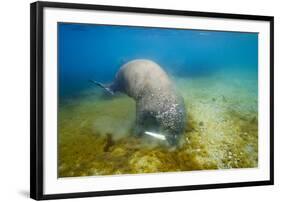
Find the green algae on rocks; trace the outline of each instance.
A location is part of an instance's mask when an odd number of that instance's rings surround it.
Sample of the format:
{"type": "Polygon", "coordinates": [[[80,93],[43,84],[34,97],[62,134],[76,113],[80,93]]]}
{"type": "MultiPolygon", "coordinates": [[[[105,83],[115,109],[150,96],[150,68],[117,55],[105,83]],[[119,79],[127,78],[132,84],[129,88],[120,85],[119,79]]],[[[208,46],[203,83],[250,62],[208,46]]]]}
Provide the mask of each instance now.
{"type": "Polygon", "coordinates": [[[58,139],[58,169],[59,177],[88,176],[103,175],[172,172],[199,170],[245,168],[258,167],[258,125],[257,96],[254,82],[250,80],[245,80],[250,89],[240,88],[246,83],[234,84],[235,80],[228,80],[222,84],[216,78],[203,80],[199,79],[183,79],[177,78],[177,86],[184,96],[187,113],[186,129],[183,135],[181,146],[175,149],[171,149],[154,140],[144,137],[139,137],[134,134],[135,120],[135,102],[126,96],[122,95],[108,98],[99,91],[87,92],[79,97],[59,105],[58,139]]]}

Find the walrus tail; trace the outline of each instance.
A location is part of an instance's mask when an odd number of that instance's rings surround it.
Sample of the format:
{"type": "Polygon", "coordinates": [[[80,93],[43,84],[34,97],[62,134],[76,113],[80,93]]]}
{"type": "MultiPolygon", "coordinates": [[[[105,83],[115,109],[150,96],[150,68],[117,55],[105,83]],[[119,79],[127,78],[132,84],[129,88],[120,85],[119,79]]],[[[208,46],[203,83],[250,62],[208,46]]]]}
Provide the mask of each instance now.
{"type": "Polygon", "coordinates": [[[114,91],[109,87],[112,85],[108,84],[110,85],[103,84],[99,82],[93,80],[89,80],[89,82],[90,82],[98,86],[99,86],[104,89],[112,95],[114,95],[114,91]]]}

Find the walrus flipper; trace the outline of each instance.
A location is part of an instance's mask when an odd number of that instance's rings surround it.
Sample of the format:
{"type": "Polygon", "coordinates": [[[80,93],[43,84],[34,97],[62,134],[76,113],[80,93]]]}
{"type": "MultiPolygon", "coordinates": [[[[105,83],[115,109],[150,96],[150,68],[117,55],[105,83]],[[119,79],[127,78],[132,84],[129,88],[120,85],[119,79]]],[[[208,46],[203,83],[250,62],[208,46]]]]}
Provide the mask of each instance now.
{"type": "Polygon", "coordinates": [[[101,83],[93,80],[89,80],[90,82],[95,84],[95,85],[99,86],[104,89],[112,95],[114,95],[114,92],[111,88],[111,84],[108,85],[104,84],[101,83]]]}

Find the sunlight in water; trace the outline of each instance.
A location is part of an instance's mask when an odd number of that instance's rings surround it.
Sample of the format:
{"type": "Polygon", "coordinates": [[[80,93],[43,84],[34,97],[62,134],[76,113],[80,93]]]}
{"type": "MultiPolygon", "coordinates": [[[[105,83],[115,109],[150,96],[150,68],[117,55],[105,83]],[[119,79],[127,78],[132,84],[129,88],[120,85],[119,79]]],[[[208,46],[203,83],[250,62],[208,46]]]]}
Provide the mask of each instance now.
{"type": "Polygon", "coordinates": [[[58,26],[58,76],[59,86],[58,141],[58,171],[59,177],[169,172],[216,169],[252,168],[258,166],[258,33],[182,29],[109,25],[66,23],[60,22],[58,26]],[[124,64],[137,59],[146,59],[158,64],[149,67],[144,61],[133,69],[120,73],[124,64]],[[185,101],[175,96],[176,92],[170,91],[173,83],[185,101]],[[136,109],[140,109],[140,102],[134,100],[142,101],[142,116],[136,117],[136,109]],[[115,91],[125,92],[136,100],[124,94],[115,94],[115,91]],[[161,129],[159,122],[166,126],[161,129]],[[163,98],[155,101],[154,97],[163,98]]]}

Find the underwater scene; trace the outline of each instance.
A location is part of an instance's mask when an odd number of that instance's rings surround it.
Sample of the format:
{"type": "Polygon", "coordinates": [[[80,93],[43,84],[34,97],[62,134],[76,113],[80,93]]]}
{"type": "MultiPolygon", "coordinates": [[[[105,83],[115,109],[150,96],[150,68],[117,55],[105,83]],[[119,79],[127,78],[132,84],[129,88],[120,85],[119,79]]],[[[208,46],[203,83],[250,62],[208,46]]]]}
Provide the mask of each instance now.
{"type": "Polygon", "coordinates": [[[58,23],[58,172],[58,177],[95,176],[102,175],[154,173],[218,169],[253,168],[258,167],[258,33],[235,32],[146,27],[64,23],[58,23]]]}

